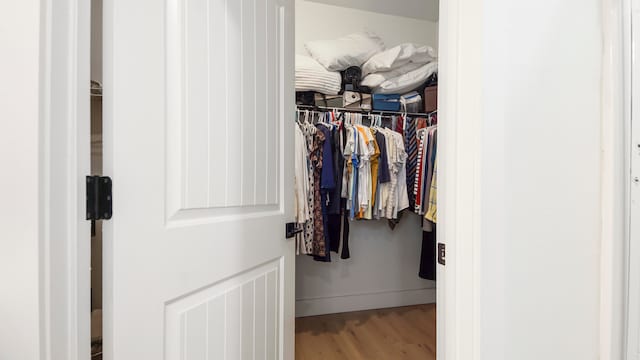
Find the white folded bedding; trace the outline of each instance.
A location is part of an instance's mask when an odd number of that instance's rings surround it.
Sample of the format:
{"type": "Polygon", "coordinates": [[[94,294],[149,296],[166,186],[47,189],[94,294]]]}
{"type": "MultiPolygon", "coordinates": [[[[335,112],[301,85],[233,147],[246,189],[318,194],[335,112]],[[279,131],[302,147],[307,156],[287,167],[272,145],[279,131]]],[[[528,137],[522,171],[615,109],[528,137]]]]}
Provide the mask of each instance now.
{"type": "Polygon", "coordinates": [[[328,70],[333,71],[341,71],[353,66],[362,66],[369,58],[385,49],[383,41],[376,34],[365,32],[352,34],[338,39],[330,40],[320,40],[307,42],[305,46],[310,55],[328,70]]]}
{"type": "Polygon", "coordinates": [[[410,43],[404,43],[379,53],[371,57],[362,67],[363,76],[373,73],[391,71],[411,63],[418,64],[425,64],[430,62],[436,60],[436,52],[432,47],[426,46],[420,46],[410,43]]]}
{"type": "Polygon", "coordinates": [[[390,71],[374,73],[364,76],[361,82],[361,86],[366,86],[374,89],[381,85],[384,82],[403,75],[424,66],[424,64],[409,63],[390,71]]]}
{"type": "Polygon", "coordinates": [[[296,91],[313,91],[329,95],[337,95],[341,89],[341,76],[339,72],[329,71],[316,61],[310,57],[301,55],[296,55],[295,62],[295,83],[296,91]]]}
{"type": "MultiPolygon", "coordinates": [[[[394,77],[389,77],[377,86],[372,88],[374,93],[387,94],[402,94],[414,90],[425,82],[430,76],[438,71],[438,65],[437,61],[432,61],[432,62],[422,65],[415,69],[394,77]]],[[[374,75],[386,74],[384,73],[380,73],[376,74],[370,74],[363,80],[362,85],[369,86],[365,84],[368,78],[374,75]]]]}

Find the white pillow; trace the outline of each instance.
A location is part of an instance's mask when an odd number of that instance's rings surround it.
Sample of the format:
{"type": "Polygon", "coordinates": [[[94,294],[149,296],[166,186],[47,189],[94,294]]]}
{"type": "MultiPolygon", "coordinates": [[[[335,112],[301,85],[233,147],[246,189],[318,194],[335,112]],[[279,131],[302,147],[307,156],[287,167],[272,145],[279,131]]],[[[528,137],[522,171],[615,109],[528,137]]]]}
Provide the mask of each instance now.
{"type": "Polygon", "coordinates": [[[379,72],[383,72],[392,70],[409,63],[425,64],[434,60],[436,60],[436,52],[432,47],[426,46],[417,46],[410,43],[406,43],[394,47],[373,56],[362,66],[362,71],[363,75],[379,72]]]}
{"type": "Polygon", "coordinates": [[[434,61],[423,65],[417,69],[395,78],[389,79],[384,82],[373,91],[374,93],[385,94],[402,94],[414,90],[424,83],[432,74],[437,72],[438,65],[436,61],[434,61]]]}
{"type": "Polygon", "coordinates": [[[372,89],[374,89],[381,85],[385,81],[393,79],[415,70],[425,65],[423,64],[409,63],[390,71],[373,73],[365,76],[362,80],[361,83],[362,86],[366,86],[372,89]]]}
{"type": "Polygon", "coordinates": [[[374,55],[384,50],[384,44],[380,37],[372,33],[356,33],[334,40],[322,40],[307,42],[305,46],[310,55],[328,70],[333,71],[341,71],[353,66],[361,66],[370,58],[374,55]]]}
{"type": "Polygon", "coordinates": [[[296,55],[295,62],[295,83],[296,91],[314,91],[329,95],[337,95],[341,89],[341,76],[339,72],[332,72],[327,70],[315,60],[308,56],[296,55]]]}

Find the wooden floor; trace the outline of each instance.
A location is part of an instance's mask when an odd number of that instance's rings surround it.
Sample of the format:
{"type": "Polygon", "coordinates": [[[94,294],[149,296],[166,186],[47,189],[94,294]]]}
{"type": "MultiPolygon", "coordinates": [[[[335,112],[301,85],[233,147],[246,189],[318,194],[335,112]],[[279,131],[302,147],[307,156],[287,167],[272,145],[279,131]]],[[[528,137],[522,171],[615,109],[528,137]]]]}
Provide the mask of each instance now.
{"type": "Polygon", "coordinates": [[[375,310],[301,318],[296,319],[296,360],[394,360],[398,359],[413,360],[430,360],[436,358],[436,308],[434,304],[407,307],[375,310]]]}

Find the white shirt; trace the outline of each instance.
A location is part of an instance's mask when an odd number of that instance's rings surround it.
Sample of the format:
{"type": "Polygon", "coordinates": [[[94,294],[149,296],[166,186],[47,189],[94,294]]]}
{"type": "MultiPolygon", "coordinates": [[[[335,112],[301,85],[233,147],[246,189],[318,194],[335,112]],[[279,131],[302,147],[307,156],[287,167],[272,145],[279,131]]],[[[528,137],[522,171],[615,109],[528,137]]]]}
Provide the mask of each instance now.
{"type": "Polygon", "coordinates": [[[409,202],[407,189],[406,174],[406,163],[408,155],[406,152],[405,147],[404,140],[401,134],[395,133],[399,136],[396,137],[397,143],[397,147],[399,154],[399,168],[397,183],[397,189],[398,201],[397,206],[394,212],[397,216],[397,212],[401,211],[409,207],[409,202]]]}
{"type": "Polygon", "coordinates": [[[299,127],[295,125],[294,162],[294,200],[296,223],[303,223],[310,219],[310,211],[307,200],[307,196],[309,189],[308,174],[308,167],[307,163],[308,159],[308,154],[305,137],[299,127]]]}
{"type": "Polygon", "coordinates": [[[369,129],[362,126],[355,126],[358,128],[359,142],[359,155],[358,178],[358,196],[357,203],[359,206],[355,209],[368,213],[370,218],[369,208],[371,200],[372,188],[371,167],[370,158],[374,151],[373,139],[369,130],[369,129]]]}

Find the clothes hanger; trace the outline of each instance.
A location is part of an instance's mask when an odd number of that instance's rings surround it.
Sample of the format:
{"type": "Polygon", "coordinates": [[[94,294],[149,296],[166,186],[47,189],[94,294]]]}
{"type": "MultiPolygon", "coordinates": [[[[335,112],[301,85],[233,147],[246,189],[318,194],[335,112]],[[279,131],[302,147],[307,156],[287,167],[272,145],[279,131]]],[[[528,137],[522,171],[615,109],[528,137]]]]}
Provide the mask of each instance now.
{"type": "Polygon", "coordinates": [[[310,131],[313,126],[310,122],[309,119],[310,113],[312,113],[308,110],[305,110],[304,123],[305,129],[308,133],[310,131]]]}
{"type": "Polygon", "coordinates": [[[300,111],[298,108],[296,111],[296,122],[301,129],[304,129],[305,126],[302,117],[303,119],[303,112],[305,111],[300,111]]]}
{"type": "Polygon", "coordinates": [[[333,127],[333,123],[332,125],[328,120],[328,114],[330,113],[324,112],[320,113],[319,124],[330,129],[334,128],[333,127]]]}

